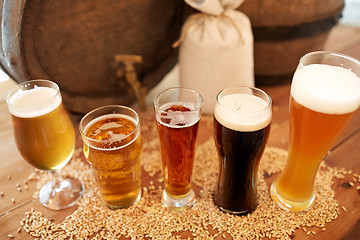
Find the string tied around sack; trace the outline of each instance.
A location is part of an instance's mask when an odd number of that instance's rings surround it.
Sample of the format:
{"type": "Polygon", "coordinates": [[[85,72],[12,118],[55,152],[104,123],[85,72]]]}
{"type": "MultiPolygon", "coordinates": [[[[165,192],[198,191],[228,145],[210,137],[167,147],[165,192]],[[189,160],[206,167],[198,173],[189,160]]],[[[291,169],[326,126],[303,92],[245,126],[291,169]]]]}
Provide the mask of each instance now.
{"type": "MultiPolygon", "coordinates": [[[[199,13],[190,17],[187,23],[184,27],[178,40],[173,43],[171,47],[176,48],[181,44],[185,37],[191,22],[196,21],[204,17],[208,17],[210,15],[206,13],[199,13]]],[[[229,21],[235,29],[237,32],[241,41],[241,44],[244,45],[245,43],[244,39],[241,32],[239,28],[235,22],[231,17],[226,14],[226,11],[224,11],[219,15],[215,17],[219,18],[223,18],[229,20],[229,21]]]]}

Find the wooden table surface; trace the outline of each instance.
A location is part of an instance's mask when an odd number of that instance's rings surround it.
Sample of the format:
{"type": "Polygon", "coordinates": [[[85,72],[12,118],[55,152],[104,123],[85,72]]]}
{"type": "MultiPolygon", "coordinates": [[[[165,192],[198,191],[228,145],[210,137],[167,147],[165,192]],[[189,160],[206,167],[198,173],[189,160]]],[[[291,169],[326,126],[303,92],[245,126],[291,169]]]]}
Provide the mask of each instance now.
{"type": "MultiPolygon", "coordinates": [[[[57,221],[61,221],[75,210],[75,207],[62,211],[50,211],[43,207],[36,199],[34,200],[32,196],[36,188],[36,182],[32,182],[28,184],[29,190],[17,191],[17,183],[22,184],[27,177],[35,169],[20,157],[14,141],[10,116],[4,98],[5,91],[16,84],[11,81],[0,83],[0,192],[5,193],[0,199],[0,239],[7,239],[9,234],[13,234],[16,239],[31,239],[30,235],[23,231],[17,234],[17,230],[20,226],[20,222],[23,217],[25,212],[32,208],[38,209],[53,216],[57,221]],[[15,198],[15,203],[10,199],[15,198]]],[[[333,186],[335,193],[335,199],[338,201],[340,206],[344,206],[349,210],[345,213],[339,215],[338,219],[331,222],[326,225],[326,231],[320,233],[315,236],[308,236],[300,229],[296,230],[294,239],[360,239],[360,191],[356,191],[354,186],[353,191],[349,191],[341,186],[342,181],[336,181],[333,186]]],[[[358,110],[354,118],[333,147],[330,155],[326,156],[325,160],[328,165],[346,169],[360,174],[360,111],[358,110]]],[[[288,144],[288,102],[289,98],[290,84],[261,87],[273,98],[273,120],[270,138],[268,146],[278,147],[287,150],[288,144]]],[[[344,53],[354,57],[360,60],[360,29],[355,27],[339,25],[333,29],[324,50],[330,50],[344,53]]],[[[212,137],[212,129],[200,128],[200,135],[206,138],[212,137]]],[[[77,120],[80,116],[74,116],[75,124],[78,124],[77,120]]],[[[77,141],[82,141],[78,137],[77,141]]],[[[360,183],[356,183],[357,187],[360,183]]]]}

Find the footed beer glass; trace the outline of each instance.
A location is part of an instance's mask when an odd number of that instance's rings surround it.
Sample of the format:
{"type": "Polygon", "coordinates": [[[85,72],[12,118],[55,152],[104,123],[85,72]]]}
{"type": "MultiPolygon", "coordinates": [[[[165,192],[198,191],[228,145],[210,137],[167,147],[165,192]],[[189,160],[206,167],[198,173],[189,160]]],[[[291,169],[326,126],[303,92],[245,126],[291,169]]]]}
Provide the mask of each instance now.
{"type": "Polygon", "coordinates": [[[53,172],[54,178],[43,185],[39,192],[39,199],[42,204],[52,210],[60,210],[72,206],[82,195],[82,186],[79,180],[71,178],[61,178],[60,171],[71,159],[75,146],[75,134],[73,125],[63,104],[62,99],[58,85],[53,82],[45,80],[31,80],[33,81],[23,82],[8,92],[6,99],[9,111],[11,113],[15,139],[18,150],[24,159],[36,168],[53,172]]]}
{"type": "Polygon", "coordinates": [[[309,53],[302,57],[293,78],[291,89],[290,104],[290,140],[287,161],[285,166],[279,177],[272,185],[270,191],[272,199],[283,209],[293,211],[300,211],[309,209],[313,204],[315,199],[314,184],[316,175],[321,161],[349,122],[360,105],[360,62],[357,60],[348,56],[336,53],[320,51],[309,53]]]}

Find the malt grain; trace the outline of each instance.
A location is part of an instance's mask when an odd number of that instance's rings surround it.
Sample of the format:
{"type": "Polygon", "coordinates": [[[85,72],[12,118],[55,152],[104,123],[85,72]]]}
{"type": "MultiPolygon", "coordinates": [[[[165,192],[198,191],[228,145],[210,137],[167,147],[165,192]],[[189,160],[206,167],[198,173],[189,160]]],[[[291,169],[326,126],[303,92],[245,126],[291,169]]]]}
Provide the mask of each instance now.
{"type": "MultiPolygon", "coordinates": [[[[150,181],[143,183],[142,197],[138,203],[126,209],[112,210],[108,209],[102,202],[89,166],[85,163],[81,149],[76,149],[73,159],[61,172],[66,176],[76,177],[83,182],[85,189],[84,197],[77,203],[77,209],[61,223],[54,223],[53,219],[47,218],[38,210],[32,209],[26,212],[20,224],[25,231],[33,237],[38,238],[69,239],[74,238],[79,239],[98,238],[116,239],[122,236],[131,239],[182,239],[191,236],[192,239],[213,239],[217,237],[237,239],[259,239],[263,238],[292,239],[297,229],[301,229],[309,235],[317,233],[313,231],[307,231],[305,227],[312,228],[317,227],[324,231],[326,224],[336,219],[340,213],[338,202],[334,198],[334,191],[331,187],[335,179],[343,179],[350,171],[327,166],[325,162],[322,162],[315,182],[316,200],[312,208],[305,212],[287,212],[280,209],[274,204],[269,195],[269,186],[265,181],[264,176],[270,176],[281,171],[286,161],[287,151],[271,147],[266,148],[259,169],[258,189],[259,203],[255,211],[244,216],[238,216],[225,213],[219,210],[213,203],[213,195],[217,184],[218,172],[218,163],[216,150],[212,138],[197,146],[193,174],[193,183],[200,188],[194,207],[182,212],[174,212],[164,207],[160,200],[162,192],[162,172],[160,152],[155,123],[154,119],[146,119],[141,123],[144,146],[144,153],[142,157],[142,166],[150,181]]],[[[35,170],[29,177],[28,181],[37,181],[37,190],[51,175],[35,170]]],[[[212,117],[202,117],[202,123],[212,128],[212,117]]],[[[33,197],[38,197],[36,192],[33,197]]]]}

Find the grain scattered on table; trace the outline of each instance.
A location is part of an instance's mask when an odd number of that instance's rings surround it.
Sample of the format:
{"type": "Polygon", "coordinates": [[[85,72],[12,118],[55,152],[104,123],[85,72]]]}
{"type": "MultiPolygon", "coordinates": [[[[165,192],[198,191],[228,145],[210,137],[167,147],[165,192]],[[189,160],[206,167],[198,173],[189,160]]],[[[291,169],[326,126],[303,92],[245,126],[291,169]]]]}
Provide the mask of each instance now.
{"type": "MultiPolygon", "coordinates": [[[[33,209],[27,211],[20,224],[27,233],[36,238],[45,238],[68,239],[73,237],[78,239],[87,238],[102,238],[115,239],[122,236],[131,239],[181,239],[180,232],[187,232],[195,239],[214,239],[214,235],[225,238],[230,237],[234,239],[259,239],[263,238],[290,239],[294,236],[296,230],[301,229],[309,235],[317,234],[315,230],[307,231],[307,228],[318,228],[325,232],[325,225],[336,219],[340,213],[339,203],[334,199],[334,191],[331,187],[335,179],[343,179],[350,171],[327,166],[325,162],[322,162],[315,182],[316,200],[312,208],[305,212],[291,212],[283,211],[274,204],[269,195],[269,188],[264,179],[264,175],[268,176],[280,172],[285,163],[287,152],[277,148],[270,147],[266,148],[260,165],[258,179],[258,193],[259,197],[257,210],[244,216],[237,216],[222,212],[213,204],[213,196],[217,183],[219,166],[213,140],[210,139],[197,147],[193,175],[193,183],[201,187],[196,203],[193,208],[180,212],[174,212],[163,206],[160,200],[163,188],[159,181],[144,183],[142,197],[138,203],[126,209],[111,210],[102,203],[89,167],[83,160],[81,149],[77,149],[71,162],[63,169],[62,174],[66,176],[78,177],[85,186],[85,192],[83,197],[77,204],[78,208],[61,223],[56,223],[43,215],[39,210],[33,209]]],[[[142,131],[148,131],[143,136],[145,154],[142,155],[142,166],[145,172],[156,179],[162,178],[160,153],[155,124],[142,124],[142,131]]],[[[51,174],[34,171],[29,177],[29,181],[34,180],[38,181],[37,190],[49,178],[51,174]]],[[[203,118],[206,124],[212,124],[212,118],[203,118]]]]}

